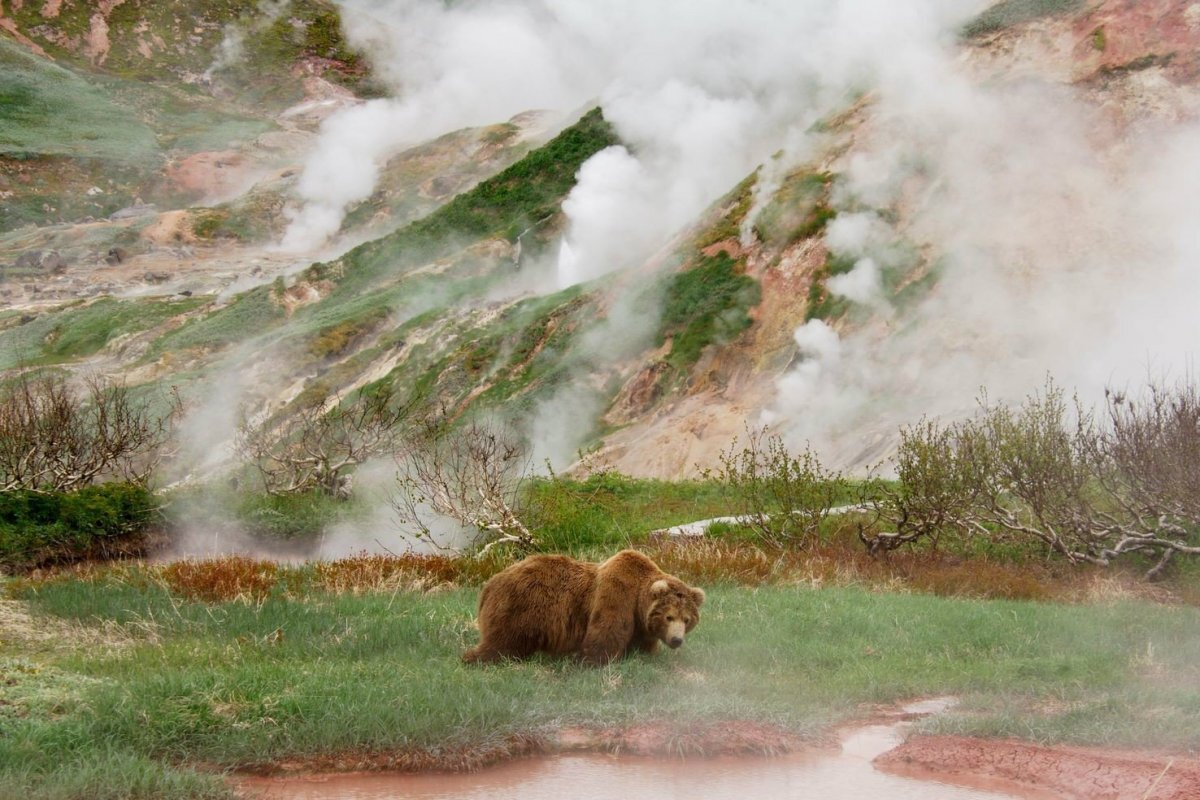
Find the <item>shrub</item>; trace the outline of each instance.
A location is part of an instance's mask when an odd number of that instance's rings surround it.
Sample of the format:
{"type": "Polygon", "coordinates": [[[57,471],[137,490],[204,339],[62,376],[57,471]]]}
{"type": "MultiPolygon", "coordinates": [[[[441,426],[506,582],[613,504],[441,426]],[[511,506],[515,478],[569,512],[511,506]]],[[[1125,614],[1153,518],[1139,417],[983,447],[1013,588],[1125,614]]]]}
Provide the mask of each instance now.
{"type": "Polygon", "coordinates": [[[108,483],[78,489],[72,492],[38,492],[23,490],[0,492],[0,565],[10,569],[31,569],[47,564],[139,552],[144,546],[158,507],[155,497],[145,487],[127,483],[108,483]]]}
{"type": "Polygon", "coordinates": [[[0,387],[0,492],[17,490],[67,492],[113,477],[139,484],[147,484],[170,436],[170,424],[179,404],[165,417],[154,417],[147,402],[134,402],[127,387],[89,378],[82,389],[73,388],[63,376],[32,377],[26,374],[0,387]]]}
{"type": "Polygon", "coordinates": [[[484,556],[498,545],[509,544],[524,553],[538,548],[537,537],[526,523],[525,486],[528,477],[529,457],[525,444],[503,426],[485,421],[474,420],[458,428],[450,417],[437,417],[430,420],[403,459],[393,504],[401,519],[420,539],[445,549],[451,548],[430,527],[430,515],[449,519],[477,532],[478,555],[484,556]]]}
{"type": "Polygon", "coordinates": [[[293,495],[321,491],[332,497],[348,499],[352,492],[352,470],[370,459],[396,456],[401,451],[401,438],[419,399],[398,400],[392,385],[384,385],[343,404],[338,397],[329,405],[323,393],[282,420],[251,421],[245,413],[238,427],[236,444],[239,454],[258,471],[267,492],[273,495],[293,495]]]}
{"type": "Polygon", "coordinates": [[[823,520],[838,499],[846,494],[847,484],[841,473],[826,469],[810,447],[797,454],[791,453],[778,435],[769,435],[763,430],[748,431],[747,444],[739,450],[736,443],[719,455],[720,465],[714,476],[727,487],[739,507],[748,511],[743,519],[756,533],[760,540],[773,546],[794,545],[807,546],[817,542],[823,520]]]}
{"type": "Polygon", "coordinates": [[[861,536],[872,552],[886,551],[908,543],[935,538],[948,530],[1000,540],[1013,539],[1035,542],[1071,562],[1105,566],[1134,557],[1154,559],[1146,575],[1157,578],[1176,555],[1200,555],[1200,478],[1194,464],[1200,463],[1200,390],[1189,382],[1170,388],[1154,384],[1138,402],[1109,392],[1107,422],[1099,423],[1077,402],[1070,413],[1062,391],[1049,381],[1043,393],[1030,396],[1017,409],[984,401],[976,417],[945,426],[929,421],[902,431],[896,462],[901,486],[882,489],[882,498],[873,502],[879,520],[893,529],[861,536]]]}

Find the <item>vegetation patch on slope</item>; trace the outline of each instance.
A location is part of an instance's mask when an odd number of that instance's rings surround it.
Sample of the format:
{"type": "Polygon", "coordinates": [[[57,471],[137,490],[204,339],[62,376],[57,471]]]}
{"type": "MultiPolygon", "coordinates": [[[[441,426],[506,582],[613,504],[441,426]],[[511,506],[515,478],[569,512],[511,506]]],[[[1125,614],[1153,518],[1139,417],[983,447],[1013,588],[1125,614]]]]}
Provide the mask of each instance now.
{"type": "Polygon", "coordinates": [[[988,8],[964,26],[962,35],[969,39],[983,36],[994,33],[1048,16],[1064,14],[1083,8],[1084,4],[1083,0],[1003,0],[988,8]]]}
{"type": "Polygon", "coordinates": [[[141,162],[158,156],[154,132],[126,109],[116,104],[101,89],[69,70],[32,54],[8,40],[0,38],[0,154],[37,154],[109,159],[121,162],[141,162]]]}
{"type": "Polygon", "coordinates": [[[752,322],[747,312],[761,301],[761,288],[757,281],[744,274],[742,266],[723,251],[713,256],[703,258],[698,265],[673,275],[667,285],[660,332],[660,342],[670,337],[673,345],[665,360],[678,371],[685,371],[698,360],[703,350],[709,345],[728,342],[750,326],[752,322]]]}
{"type": "Polygon", "coordinates": [[[8,369],[16,366],[57,364],[95,354],[119,337],[148,330],[175,316],[191,311],[207,301],[199,298],[175,300],[124,300],[106,297],[90,302],[69,305],[63,309],[43,314],[23,323],[0,330],[0,369],[8,369]]]}
{"type": "Polygon", "coordinates": [[[615,132],[595,108],[544,146],[530,153],[515,164],[457,197],[429,215],[392,234],[360,246],[320,273],[342,274],[338,294],[355,294],[388,273],[448,255],[471,242],[488,237],[504,237],[512,240],[528,226],[557,212],[558,205],[574,185],[576,174],[583,162],[602,149],[617,143],[615,132]]]}

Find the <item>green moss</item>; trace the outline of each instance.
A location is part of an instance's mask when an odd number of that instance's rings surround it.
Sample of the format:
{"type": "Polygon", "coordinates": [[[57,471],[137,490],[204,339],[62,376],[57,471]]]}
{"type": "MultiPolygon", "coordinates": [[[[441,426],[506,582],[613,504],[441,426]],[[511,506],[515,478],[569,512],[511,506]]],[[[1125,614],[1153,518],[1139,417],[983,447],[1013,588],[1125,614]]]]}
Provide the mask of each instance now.
{"type": "Polygon", "coordinates": [[[719,217],[714,224],[698,233],[693,244],[694,250],[702,250],[715,244],[740,237],[740,227],[753,202],[753,191],[758,179],[758,172],[756,171],[741,182],[723,198],[713,205],[717,208],[728,208],[719,217]]]}
{"type": "Polygon", "coordinates": [[[1130,73],[1143,71],[1158,66],[1168,66],[1174,59],[1174,53],[1161,56],[1154,54],[1147,54],[1122,64],[1102,67],[1098,72],[1104,78],[1124,75],[1130,73]]]}
{"type": "Polygon", "coordinates": [[[805,320],[819,319],[829,321],[839,318],[850,310],[850,300],[833,294],[826,288],[829,277],[850,272],[856,264],[856,259],[844,256],[835,256],[832,252],[828,252],[823,266],[814,274],[809,287],[805,320]]]}
{"type": "Polygon", "coordinates": [[[1101,52],[1105,51],[1107,47],[1107,38],[1104,26],[1098,26],[1092,33],[1091,38],[1091,42],[1094,49],[1101,52]]]}
{"type": "Polygon", "coordinates": [[[802,170],[791,174],[784,181],[776,194],[760,213],[754,225],[755,234],[763,242],[772,247],[785,247],[794,243],[820,234],[837,213],[828,204],[829,195],[835,176],[827,172],[810,172],[802,170]]]}
{"type": "Polygon", "coordinates": [[[388,315],[385,309],[380,308],[362,318],[342,322],[323,328],[308,342],[308,352],[315,357],[321,359],[328,359],[343,355],[354,345],[382,323],[388,315]]]}

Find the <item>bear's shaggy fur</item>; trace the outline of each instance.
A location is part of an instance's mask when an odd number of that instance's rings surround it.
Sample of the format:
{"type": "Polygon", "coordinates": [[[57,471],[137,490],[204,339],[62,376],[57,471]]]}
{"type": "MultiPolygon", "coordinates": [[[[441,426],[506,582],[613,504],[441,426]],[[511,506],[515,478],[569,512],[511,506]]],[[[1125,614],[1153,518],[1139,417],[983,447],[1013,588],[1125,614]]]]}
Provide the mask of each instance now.
{"type": "Polygon", "coordinates": [[[478,625],[482,642],[462,655],[465,662],[488,662],[506,658],[522,658],[539,651],[558,656],[578,654],[587,664],[604,664],[632,650],[654,653],[660,640],[675,649],[699,621],[699,608],[706,597],[701,589],[691,587],[663,571],[647,556],[628,549],[597,565],[560,555],[531,556],[493,576],[484,586],[479,601],[478,625]]]}

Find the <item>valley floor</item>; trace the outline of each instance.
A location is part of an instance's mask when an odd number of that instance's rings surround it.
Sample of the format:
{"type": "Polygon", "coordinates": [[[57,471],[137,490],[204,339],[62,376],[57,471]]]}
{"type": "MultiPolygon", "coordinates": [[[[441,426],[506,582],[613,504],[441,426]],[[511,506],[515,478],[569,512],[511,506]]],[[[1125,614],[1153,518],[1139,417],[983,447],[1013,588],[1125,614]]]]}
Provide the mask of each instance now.
{"type": "Polygon", "coordinates": [[[958,599],[864,588],[807,584],[746,585],[733,580],[709,580],[702,623],[681,651],[628,659],[600,670],[543,659],[484,668],[461,665],[458,655],[474,642],[475,581],[380,567],[387,559],[371,558],[285,567],[250,561],[218,562],[212,569],[177,564],[98,567],[61,575],[8,580],[0,610],[0,795],[31,798],[230,797],[224,772],[367,768],[467,768],[548,749],[568,728],[604,747],[621,747],[618,731],[651,728],[675,756],[714,749],[702,734],[737,721],[783,738],[742,737],[743,750],[773,751],[784,745],[827,743],[837,727],[912,698],[954,694],[961,702],[951,711],[919,724],[922,733],[1159,750],[1187,760],[1200,750],[1200,609],[1133,600],[1075,603],[958,599]]]}

